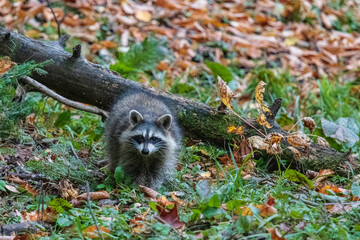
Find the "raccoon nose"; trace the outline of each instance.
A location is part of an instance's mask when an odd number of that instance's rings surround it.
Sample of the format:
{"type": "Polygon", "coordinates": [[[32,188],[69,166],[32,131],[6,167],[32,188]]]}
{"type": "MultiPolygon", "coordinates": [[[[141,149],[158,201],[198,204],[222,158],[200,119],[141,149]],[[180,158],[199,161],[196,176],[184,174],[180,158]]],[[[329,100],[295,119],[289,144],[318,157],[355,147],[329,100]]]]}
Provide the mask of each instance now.
{"type": "Polygon", "coordinates": [[[141,151],[142,154],[147,155],[149,154],[149,149],[145,148],[141,151]]]}

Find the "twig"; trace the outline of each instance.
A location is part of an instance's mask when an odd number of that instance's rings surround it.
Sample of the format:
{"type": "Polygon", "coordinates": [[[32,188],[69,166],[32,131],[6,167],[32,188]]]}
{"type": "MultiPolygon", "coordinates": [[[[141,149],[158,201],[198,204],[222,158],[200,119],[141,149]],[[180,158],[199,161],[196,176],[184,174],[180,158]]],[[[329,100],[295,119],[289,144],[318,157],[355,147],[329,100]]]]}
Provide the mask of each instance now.
{"type": "Polygon", "coordinates": [[[51,11],[54,17],[55,23],[56,21],[57,27],[58,36],[60,39],[61,33],[60,28],[60,24],[56,16],[54,11],[53,10],[53,9],[50,4],[49,0],[46,0],[47,4],[51,11]]]}
{"type": "Polygon", "coordinates": [[[69,144],[71,148],[72,152],[75,157],[81,164],[84,168],[85,169],[87,170],[87,166],[85,165],[84,164],[79,157],[76,152],[70,140],[69,144]]]}
{"type": "Polygon", "coordinates": [[[176,229],[172,226],[166,222],[158,216],[154,216],[155,218],[164,224],[168,225],[174,232],[180,236],[180,239],[183,239],[183,237],[181,233],[176,229]]]}
{"type": "Polygon", "coordinates": [[[321,205],[320,204],[313,202],[303,199],[302,198],[297,196],[293,194],[288,192],[283,192],[293,198],[301,201],[311,206],[317,207],[321,205]]]}
{"type": "Polygon", "coordinates": [[[86,181],[86,185],[87,197],[88,206],[93,220],[98,232],[99,236],[102,240],[104,240],[102,233],[98,225],[95,217],[92,210],[90,200],[90,193],[88,181],[86,181]]]}
{"type": "Polygon", "coordinates": [[[23,79],[25,82],[31,85],[38,90],[43,93],[60,102],[73,108],[92,113],[99,115],[100,115],[106,118],[108,117],[108,113],[105,111],[96,107],[92,106],[88,106],[84,104],[70,100],[56,93],[42,84],[31,78],[26,76],[23,79]]]}
{"type": "Polygon", "coordinates": [[[229,108],[230,112],[231,112],[241,119],[242,120],[247,124],[254,129],[263,136],[266,137],[266,135],[259,130],[249,122],[234,111],[233,110],[229,108]]]}

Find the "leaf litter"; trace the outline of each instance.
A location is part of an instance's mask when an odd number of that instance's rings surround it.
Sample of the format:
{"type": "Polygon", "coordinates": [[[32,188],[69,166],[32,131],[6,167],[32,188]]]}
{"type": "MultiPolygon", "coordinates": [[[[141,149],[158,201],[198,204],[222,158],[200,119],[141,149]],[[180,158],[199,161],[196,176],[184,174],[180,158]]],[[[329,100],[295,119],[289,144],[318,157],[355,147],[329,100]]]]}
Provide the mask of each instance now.
{"type": "MultiPolygon", "coordinates": [[[[196,1],[156,0],[151,4],[143,2],[125,1],[116,2],[106,1],[107,6],[102,6],[105,1],[64,1],[64,6],[77,10],[67,13],[65,7],[54,6],[55,15],[62,21],[62,29],[74,37],[90,44],[90,51],[85,54],[87,58],[95,62],[103,55],[112,56],[111,50],[118,49],[125,52],[129,51],[131,42],[142,42],[150,33],[170,39],[167,47],[173,51],[175,61],[161,60],[156,67],[175,79],[187,74],[196,76],[203,71],[209,71],[218,76],[218,88],[222,102],[231,112],[234,107],[230,104],[234,94],[229,86],[234,77],[226,70],[233,64],[239,64],[247,70],[254,68],[258,64],[267,64],[273,62],[286,69],[300,81],[308,81],[321,78],[325,75],[332,76],[342,75],[343,79],[350,82],[359,77],[360,38],[358,33],[359,27],[359,3],[351,0],[343,7],[333,7],[324,1],[258,1],[250,5],[235,1],[216,2],[196,1]],[[202,56],[205,51],[217,62],[204,65],[197,57],[202,56]],[[121,37],[120,43],[111,33],[99,39],[100,33],[106,27],[121,37]],[[350,10],[354,12],[355,24],[347,25],[343,21],[350,10]],[[207,42],[218,42],[226,45],[225,49],[205,46],[207,42]],[[225,52],[238,52],[233,58],[225,58],[225,52]],[[100,24],[100,18],[106,19],[108,26],[100,24]],[[312,24],[305,24],[304,19],[312,24]]],[[[221,165],[196,164],[202,170],[201,178],[194,178],[191,174],[187,175],[194,188],[203,181],[219,176],[222,181],[232,176],[235,165],[232,160],[239,166],[248,162],[252,167],[252,171],[240,171],[241,176],[254,175],[256,162],[252,159],[245,162],[246,157],[251,156],[257,150],[264,150],[274,155],[282,153],[282,144],[285,140],[290,144],[287,148],[300,158],[299,148],[309,147],[310,141],[304,133],[296,132],[285,136],[272,133],[245,139],[234,144],[232,153],[219,158],[221,165]],[[226,173],[220,170],[227,165],[226,173]]],[[[12,29],[28,24],[32,25],[34,29],[25,30],[25,35],[30,37],[51,40],[56,39],[56,34],[43,34],[41,29],[56,26],[52,12],[41,1],[15,2],[0,0],[0,20],[12,29]]],[[[311,178],[318,194],[347,199],[347,204],[337,202],[327,198],[331,205],[326,206],[327,213],[339,215],[358,207],[358,186],[354,183],[350,191],[342,188],[328,180],[334,174],[329,170],[321,170],[311,178]]],[[[172,195],[174,202],[168,200],[162,194],[150,189],[139,188],[156,201],[160,219],[175,228],[179,228],[204,221],[204,214],[217,208],[218,204],[201,202],[202,207],[199,219],[185,222],[180,220],[182,212],[187,208],[184,200],[172,195]]],[[[350,118],[333,121],[322,118],[321,123],[325,136],[351,147],[358,141],[359,130],[350,118]]],[[[264,218],[276,215],[275,199],[269,196],[269,200],[265,203],[252,205],[241,203],[244,216],[259,214],[264,218]]],[[[260,105],[258,119],[259,124],[272,129],[265,116],[269,109],[264,103],[265,83],[260,81],[254,92],[255,99],[260,105]]],[[[144,224],[151,213],[149,207],[139,215],[127,222],[135,225],[132,234],[150,233],[150,224],[144,224]]],[[[19,149],[14,157],[23,164],[33,158],[54,162],[63,155],[54,153],[49,148],[44,159],[27,153],[34,151],[19,149]]],[[[69,200],[83,200],[87,198],[86,192],[80,197],[70,184],[61,183],[62,197],[69,200]]],[[[31,184],[19,178],[10,178],[6,181],[15,183],[33,196],[39,195],[39,191],[31,184]]],[[[266,228],[272,239],[285,239],[286,231],[280,228],[266,228]]],[[[96,226],[90,225],[82,230],[83,237],[97,238],[96,226]]],[[[244,126],[226,125],[228,133],[243,136],[244,126]]],[[[104,199],[111,197],[107,191],[90,192],[91,200],[104,199]]],[[[13,64],[10,59],[4,58],[0,62],[0,74],[6,72],[13,64]]],[[[306,177],[294,172],[287,180],[302,183],[309,183],[306,177]]],[[[313,131],[315,127],[315,120],[305,116],[302,121],[309,130],[313,131]]],[[[34,116],[28,116],[29,132],[36,133],[34,116]]],[[[208,186],[204,196],[217,196],[213,191],[216,181],[212,181],[213,186],[208,186]]],[[[326,146],[330,145],[323,137],[317,137],[317,143],[326,146]]],[[[293,225],[302,231],[308,223],[301,222],[293,225]]],[[[15,185],[6,184],[7,189],[17,195],[15,185]]],[[[36,220],[39,216],[23,213],[28,219],[36,220]]],[[[7,154],[0,154],[2,163],[9,159],[7,154]]],[[[205,154],[201,160],[211,161],[211,154],[205,154]]],[[[149,83],[151,79],[143,74],[142,83],[149,83]]],[[[109,227],[99,226],[104,233],[110,233],[109,227]]],[[[57,215],[52,219],[41,218],[45,221],[53,222],[57,215]]],[[[44,212],[54,212],[49,206],[44,212]]],[[[220,199],[222,204],[229,199],[220,199]]],[[[250,199],[245,202],[252,204],[250,199]]],[[[192,216],[196,216],[196,210],[192,216]]]]}

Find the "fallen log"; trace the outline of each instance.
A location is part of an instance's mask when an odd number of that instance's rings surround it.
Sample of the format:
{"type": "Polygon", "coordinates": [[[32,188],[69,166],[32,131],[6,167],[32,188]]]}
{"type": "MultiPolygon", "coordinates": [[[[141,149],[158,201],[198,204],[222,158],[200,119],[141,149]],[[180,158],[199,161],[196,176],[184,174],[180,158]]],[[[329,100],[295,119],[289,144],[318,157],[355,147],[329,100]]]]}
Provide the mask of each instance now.
{"type": "MultiPolygon", "coordinates": [[[[284,137],[289,134],[283,131],[275,121],[275,117],[281,105],[281,99],[275,101],[270,108],[272,114],[267,116],[267,120],[273,127],[265,133],[264,128],[253,119],[246,119],[247,123],[227,111],[221,111],[205,104],[147,87],[137,82],[122,78],[119,74],[99,65],[90,62],[80,55],[81,51],[80,45],[75,47],[72,54],[64,50],[68,35],[62,36],[56,41],[43,41],[28,38],[20,34],[8,31],[0,26],[0,55],[11,57],[12,61],[20,64],[32,60],[41,62],[52,59],[54,63],[43,68],[49,73],[45,75],[33,74],[34,79],[62,96],[71,100],[93,105],[105,111],[109,110],[113,102],[120,96],[129,91],[142,91],[160,97],[177,113],[179,122],[183,129],[186,137],[211,143],[222,147],[235,140],[239,140],[241,136],[226,132],[229,126],[243,126],[245,138],[258,135],[260,131],[266,134],[272,132],[281,133],[284,137]],[[249,125],[253,125],[256,129],[249,125]]],[[[315,171],[328,168],[334,170],[337,174],[346,175],[352,170],[358,173],[359,167],[358,161],[349,154],[339,152],[334,149],[313,143],[308,147],[299,147],[300,157],[288,149],[284,150],[280,157],[297,168],[303,170],[311,169],[315,171]]],[[[289,146],[288,142],[283,139],[281,145],[289,146]]]]}

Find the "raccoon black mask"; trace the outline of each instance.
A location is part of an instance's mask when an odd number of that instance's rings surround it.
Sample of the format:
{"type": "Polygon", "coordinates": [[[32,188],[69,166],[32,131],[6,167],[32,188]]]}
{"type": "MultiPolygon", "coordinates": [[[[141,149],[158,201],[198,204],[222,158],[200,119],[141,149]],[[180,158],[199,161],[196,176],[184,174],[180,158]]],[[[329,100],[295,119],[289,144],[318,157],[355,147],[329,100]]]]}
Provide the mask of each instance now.
{"type": "Polygon", "coordinates": [[[147,156],[162,150],[166,149],[166,131],[170,131],[172,120],[171,114],[165,114],[158,118],[155,122],[147,121],[139,112],[135,110],[131,110],[129,113],[129,124],[133,127],[133,131],[129,134],[131,139],[131,144],[143,155],[147,156]]]}

